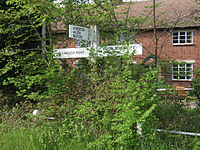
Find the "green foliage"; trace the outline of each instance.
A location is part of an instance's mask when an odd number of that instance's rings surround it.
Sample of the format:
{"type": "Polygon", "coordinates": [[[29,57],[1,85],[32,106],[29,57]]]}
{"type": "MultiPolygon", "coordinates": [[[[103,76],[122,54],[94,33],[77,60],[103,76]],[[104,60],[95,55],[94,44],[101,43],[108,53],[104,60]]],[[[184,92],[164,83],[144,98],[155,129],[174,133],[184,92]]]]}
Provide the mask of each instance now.
{"type": "Polygon", "coordinates": [[[84,84],[86,84],[82,90],[84,94],[72,102],[73,108],[68,114],[76,120],[81,121],[86,129],[91,130],[92,134],[95,136],[96,140],[90,143],[90,148],[103,148],[108,147],[113,148],[113,147],[117,148],[121,147],[126,148],[131,148],[136,142],[135,138],[137,135],[136,123],[143,123],[144,125],[143,133],[147,136],[152,136],[154,120],[155,119],[152,112],[155,108],[159,98],[156,94],[156,90],[159,86],[159,82],[157,80],[157,70],[154,69],[143,72],[138,76],[139,69],[141,72],[139,65],[134,67],[134,64],[131,64],[133,60],[127,55],[117,57],[115,54],[107,57],[95,59],[95,63],[92,69],[89,64],[91,69],[88,73],[86,78],[83,77],[81,68],[87,68],[87,66],[83,67],[80,65],[75,72],[78,73],[79,77],[73,76],[76,82],[72,87],[76,86],[76,90],[84,84]],[[85,83],[81,81],[85,79],[85,83]]]}
{"type": "Polygon", "coordinates": [[[169,101],[159,104],[155,111],[154,111],[156,116],[159,120],[159,123],[157,124],[157,128],[169,130],[178,131],[189,132],[198,133],[200,132],[199,125],[199,120],[198,111],[197,111],[194,109],[186,109],[188,105],[189,104],[184,104],[177,101],[171,102],[173,101],[169,101]]]}
{"type": "Polygon", "coordinates": [[[200,100],[200,70],[198,69],[194,71],[194,78],[192,82],[193,92],[193,94],[198,98],[196,99],[200,100]]]}
{"type": "MultiPolygon", "coordinates": [[[[115,14],[113,3],[107,3],[90,5],[86,4],[74,4],[69,1],[62,2],[66,6],[62,10],[52,3],[44,1],[33,0],[29,1],[15,0],[11,0],[6,2],[11,6],[5,11],[1,11],[6,18],[1,19],[7,22],[0,28],[5,39],[1,48],[1,53],[0,84],[4,94],[13,96],[9,102],[13,105],[22,101],[31,101],[43,113],[43,117],[52,116],[64,120],[48,123],[42,118],[34,124],[31,117],[27,116],[30,122],[21,127],[21,123],[26,122],[21,118],[15,119],[22,121],[12,130],[9,128],[11,135],[7,132],[1,136],[3,146],[11,146],[21,149],[32,147],[36,149],[70,149],[78,143],[77,148],[82,149],[133,149],[137,144],[139,135],[137,133],[137,125],[142,123],[142,134],[148,139],[153,140],[155,133],[154,126],[156,121],[156,117],[153,113],[160,99],[157,94],[157,90],[161,84],[158,80],[158,68],[144,68],[144,66],[137,64],[133,64],[133,60],[134,53],[129,54],[128,43],[132,41],[126,40],[130,33],[132,34],[137,32],[124,30],[130,24],[124,23],[122,19],[115,22],[112,20],[119,14],[115,14]],[[107,30],[110,26],[114,25],[118,31],[109,37],[103,38],[109,42],[101,45],[113,44],[117,43],[118,35],[123,37],[122,43],[118,43],[125,46],[119,50],[126,52],[123,56],[119,56],[114,50],[106,50],[107,56],[103,57],[91,56],[91,60],[83,59],[79,60],[76,68],[72,67],[63,60],[61,64],[54,58],[52,46],[51,31],[57,24],[61,20],[65,22],[63,26],[67,29],[68,24],[75,24],[87,26],[97,24],[101,27],[101,31],[107,30]],[[48,35],[42,34],[44,24],[47,24],[48,35]],[[11,145],[3,139],[9,139],[14,136],[11,145]],[[29,51],[24,47],[29,46],[29,51]],[[23,142],[27,139],[30,143],[23,142]],[[109,21],[105,22],[108,18],[112,19],[109,21]],[[7,28],[10,24],[11,28],[7,28]]],[[[135,21],[139,22],[144,18],[132,18],[131,22],[135,21]]],[[[9,119],[0,125],[5,126],[9,119]]],[[[130,27],[133,31],[134,26],[130,27]]],[[[30,112],[34,109],[31,107],[30,112]]],[[[61,42],[65,42],[66,38],[61,42]]],[[[16,109],[15,113],[19,113],[16,109]]]]}
{"type": "Polygon", "coordinates": [[[56,149],[67,149],[65,150],[72,149],[85,149],[86,147],[87,141],[90,139],[84,139],[83,135],[87,135],[87,134],[83,129],[81,134],[81,127],[76,126],[72,123],[66,121],[58,122],[42,122],[35,120],[34,125],[28,126],[30,127],[24,126],[23,126],[11,129],[7,132],[1,135],[0,140],[1,138],[0,147],[5,150],[8,149],[32,149],[36,150],[49,149],[47,150],[56,149]]]}
{"type": "Polygon", "coordinates": [[[10,0],[8,1],[4,1],[0,4],[5,7],[1,7],[2,11],[0,20],[5,23],[0,26],[1,34],[0,38],[1,42],[0,47],[0,84],[3,97],[7,97],[6,104],[13,105],[21,101],[30,100],[39,100],[48,98],[50,95],[54,97],[60,87],[58,83],[53,92],[52,91],[52,84],[51,80],[59,82],[63,81],[58,78],[60,73],[59,65],[54,62],[52,48],[51,35],[49,31],[45,36],[41,33],[44,22],[48,24],[54,20],[53,14],[49,13],[58,8],[54,4],[49,1],[45,1],[45,8],[43,2],[35,0],[31,1],[22,1],[10,0]],[[45,41],[47,45],[43,45],[44,41],[45,41]]]}
{"type": "MultiPolygon", "coordinates": [[[[50,149],[66,150],[73,149],[77,150],[82,149],[94,149],[94,148],[89,148],[90,143],[94,140],[94,138],[91,133],[91,130],[86,130],[83,125],[77,122],[74,122],[70,119],[65,119],[67,120],[52,122],[48,122],[44,120],[29,120],[31,121],[26,120],[26,124],[22,123],[20,127],[8,128],[9,124],[5,120],[1,123],[0,134],[1,132],[0,141],[0,147],[5,150],[10,149],[32,149],[39,150],[45,149],[52,150],[50,149]]],[[[155,134],[154,139],[150,139],[145,137],[136,138],[137,142],[134,146],[129,149],[141,150],[152,149],[158,150],[173,149],[199,149],[199,138],[195,137],[176,135],[171,135],[164,133],[160,134],[155,134]]],[[[101,147],[94,147],[97,149],[118,149],[111,147],[105,145],[101,147]]],[[[103,142],[107,142],[105,137],[103,142]]],[[[118,147],[119,148],[124,148],[122,147],[118,147]]]]}

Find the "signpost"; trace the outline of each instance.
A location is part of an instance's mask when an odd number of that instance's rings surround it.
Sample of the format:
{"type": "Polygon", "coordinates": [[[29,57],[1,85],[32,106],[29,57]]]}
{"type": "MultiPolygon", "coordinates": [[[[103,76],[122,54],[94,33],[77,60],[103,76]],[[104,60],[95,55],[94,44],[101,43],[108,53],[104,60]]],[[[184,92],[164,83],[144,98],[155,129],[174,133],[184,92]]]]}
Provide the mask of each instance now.
{"type": "MultiPolygon", "coordinates": [[[[142,45],[138,44],[130,44],[129,47],[123,46],[125,45],[108,46],[100,48],[96,50],[97,56],[101,57],[116,54],[118,56],[123,55],[127,52],[127,48],[129,50],[129,54],[133,53],[134,51],[135,55],[142,55],[142,45]]],[[[90,48],[67,48],[65,49],[57,49],[55,52],[56,57],[59,58],[88,58],[90,53],[88,49],[90,48]]]]}
{"type": "Polygon", "coordinates": [[[95,33],[92,29],[79,26],[71,25],[69,25],[69,37],[80,40],[95,41],[96,41],[95,34],[95,33]]]}
{"type": "Polygon", "coordinates": [[[93,26],[93,29],[82,27],[81,26],[69,25],[69,37],[79,40],[84,40],[93,42],[90,48],[75,48],[57,49],[55,52],[55,56],[58,58],[88,58],[90,53],[88,49],[89,49],[92,47],[96,50],[97,56],[101,57],[110,55],[115,54],[118,56],[123,55],[127,52],[128,49],[129,53],[129,54],[134,52],[135,55],[142,55],[142,45],[140,44],[130,44],[129,47],[127,47],[123,45],[108,46],[100,48],[99,47],[98,45],[99,41],[99,36],[97,26],[93,26]]]}

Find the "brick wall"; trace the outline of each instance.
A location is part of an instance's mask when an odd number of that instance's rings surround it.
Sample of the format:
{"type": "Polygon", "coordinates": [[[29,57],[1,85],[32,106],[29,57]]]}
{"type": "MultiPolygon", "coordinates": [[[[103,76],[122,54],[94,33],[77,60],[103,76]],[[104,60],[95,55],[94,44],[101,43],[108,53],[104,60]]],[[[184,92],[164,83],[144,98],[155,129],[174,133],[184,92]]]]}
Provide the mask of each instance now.
{"type": "Polygon", "coordinates": [[[54,43],[55,48],[60,48],[58,49],[67,48],[75,48],[75,39],[69,38],[68,35],[67,35],[64,33],[58,33],[54,35],[53,38],[55,40],[54,43]]]}

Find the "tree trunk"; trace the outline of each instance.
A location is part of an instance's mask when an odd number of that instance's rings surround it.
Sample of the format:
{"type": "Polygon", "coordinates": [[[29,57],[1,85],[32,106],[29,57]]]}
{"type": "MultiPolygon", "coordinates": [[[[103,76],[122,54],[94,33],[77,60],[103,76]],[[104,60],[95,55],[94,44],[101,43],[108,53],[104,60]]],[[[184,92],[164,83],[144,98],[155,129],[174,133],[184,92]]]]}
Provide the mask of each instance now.
{"type": "Polygon", "coordinates": [[[46,52],[46,23],[44,22],[42,26],[42,42],[41,40],[42,48],[42,53],[45,54],[46,52]]]}
{"type": "Polygon", "coordinates": [[[159,65],[158,64],[158,40],[156,30],[156,13],[155,6],[156,8],[155,4],[155,0],[153,0],[153,23],[154,37],[154,41],[155,55],[155,66],[159,65]]]}

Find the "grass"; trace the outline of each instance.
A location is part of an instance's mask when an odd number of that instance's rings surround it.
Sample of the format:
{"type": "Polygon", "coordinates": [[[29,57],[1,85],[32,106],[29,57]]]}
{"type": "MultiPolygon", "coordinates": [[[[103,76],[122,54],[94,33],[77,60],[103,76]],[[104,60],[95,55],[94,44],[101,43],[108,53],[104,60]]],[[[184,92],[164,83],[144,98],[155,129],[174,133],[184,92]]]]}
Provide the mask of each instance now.
{"type": "Polygon", "coordinates": [[[0,136],[0,146],[2,150],[8,150],[12,149],[19,150],[45,150],[43,149],[53,150],[55,149],[62,150],[76,149],[75,150],[85,149],[85,145],[84,141],[81,142],[79,138],[75,138],[76,136],[75,134],[73,140],[70,136],[70,134],[66,134],[66,133],[70,133],[69,129],[67,130],[66,130],[59,125],[55,128],[55,123],[46,123],[48,124],[43,124],[39,126],[31,128],[23,127],[21,127],[15,128],[11,130],[0,136]]]}
{"type": "MultiPolygon", "coordinates": [[[[50,134],[49,130],[42,130],[42,128],[38,127],[34,129],[20,128],[14,129],[11,131],[3,135],[1,135],[0,142],[0,146],[2,150],[8,150],[12,149],[19,150],[55,150],[53,149],[60,150],[81,150],[88,149],[87,145],[87,141],[81,140],[77,138],[75,137],[77,136],[71,137],[69,140],[69,137],[63,137],[62,133],[59,133],[55,131],[59,129],[58,128],[54,128],[50,134]]],[[[198,143],[199,139],[195,137],[188,137],[180,135],[176,136],[172,135],[168,135],[164,133],[158,135],[157,134],[153,140],[142,138],[138,140],[138,142],[133,149],[138,150],[145,150],[149,149],[156,150],[165,150],[170,149],[168,150],[183,149],[193,149],[195,146],[199,148],[198,146],[199,142],[198,143]]]]}

